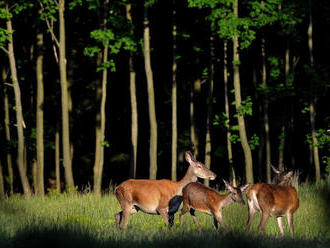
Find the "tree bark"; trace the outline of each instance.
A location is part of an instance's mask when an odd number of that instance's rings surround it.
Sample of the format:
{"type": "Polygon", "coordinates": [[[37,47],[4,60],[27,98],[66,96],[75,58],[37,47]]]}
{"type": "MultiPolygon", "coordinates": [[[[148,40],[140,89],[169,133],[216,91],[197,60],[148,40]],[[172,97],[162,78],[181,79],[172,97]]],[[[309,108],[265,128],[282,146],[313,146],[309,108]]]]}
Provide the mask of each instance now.
{"type": "Polygon", "coordinates": [[[59,15],[59,66],[60,74],[61,92],[62,114],[62,129],[63,163],[65,171],[65,180],[68,188],[72,190],[74,187],[74,182],[72,170],[72,160],[70,152],[71,151],[70,144],[69,116],[68,90],[67,75],[66,51],[65,38],[65,19],[64,15],[65,7],[65,0],[59,0],[59,9],[58,7],[59,15]]]}
{"type": "MultiPolygon", "coordinates": [[[[238,41],[238,37],[234,35],[233,40],[233,59],[234,63],[233,68],[234,75],[233,76],[234,83],[235,97],[237,116],[238,121],[240,138],[242,147],[244,152],[245,162],[245,167],[246,179],[247,183],[254,183],[253,172],[252,153],[247,139],[245,123],[244,116],[241,114],[239,112],[241,105],[241,96],[240,81],[239,62],[238,41]]],[[[233,9],[235,18],[239,17],[238,16],[238,0],[234,0],[233,9]]]]}
{"type": "MultiPolygon", "coordinates": [[[[281,133],[279,139],[280,139],[279,146],[279,153],[278,166],[279,170],[283,171],[284,169],[284,152],[285,148],[286,132],[286,128],[284,123],[281,128],[281,133]]],[[[289,42],[287,42],[287,45],[285,53],[285,83],[287,87],[287,84],[289,79],[290,69],[290,55],[289,42]]],[[[292,110],[292,103],[290,99],[290,107],[292,110]]],[[[291,110],[289,114],[293,115],[291,110]]],[[[292,115],[291,118],[293,118],[292,115]]]]}
{"type": "MultiPolygon", "coordinates": [[[[133,59],[133,53],[134,52],[130,51],[129,58],[130,86],[130,91],[131,113],[131,141],[132,145],[131,154],[130,164],[131,164],[130,174],[131,178],[136,178],[137,158],[137,154],[138,132],[138,112],[137,108],[136,87],[136,73],[134,68],[133,59]]],[[[132,19],[130,11],[131,9],[131,5],[126,5],[126,14],[127,20],[131,23],[132,23],[132,19]]],[[[130,32],[132,36],[133,34],[133,28],[131,28],[130,32]]]]}
{"type": "MultiPolygon", "coordinates": [[[[271,183],[271,150],[269,128],[268,106],[268,97],[266,94],[263,98],[264,105],[263,114],[265,138],[266,164],[266,175],[267,183],[271,183]]],[[[262,65],[262,84],[265,89],[267,88],[267,82],[266,61],[265,40],[264,36],[262,36],[261,41],[261,45],[262,65]]]]}
{"type": "Polygon", "coordinates": [[[155,106],[154,92],[153,77],[150,58],[150,31],[148,13],[148,8],[146,5],[144,8],[144,51],[145,67],[147,82],[148,99],[149,111],[150,133],[149,156],[149,179],[156,179],[157,173],[157,124],[155,106]]]}
{"type": "Polygon", "coordinates": [[[224,76],[224,88],[225,108],[225,112],[227,120],[226,121],[226,133],[227,149],[227,153],[231,179],[234,187],[238,186],[237,185],[236,175],[235,170],[233,165],[232,144],[230,139],[231,135],[230,126],[230,110],[229,106],[228,87],[228,68],[227,47],[227,43],[225,40],[224,45],[224,66],[223,70],[224,76]]]}
{"type": "Polygon", "coordinates": [[[27,197],[31,195],[31,188],[28,179],[26,170],[26,166],[24,164],[24,135],[23,126],[25,126],[23,116],[21,100],[21,95],[20,88],[17,75],[16,63],[14,51],[13,38],[12,34],[13,34],[12,24],[11,19],[7,19],[6,22],[7,30],[9,34],[10,39],[8,45],[8,55],[11,73],[12,83],[14,90],[16,106],[17,134],[18,139],[17,158],[17,163],[20,177],[24,193],[27,197]]]}
{"type": "Polygon", "coordinates": [[[177,80],[176,82],[177,74],[177,61],[176,57],[177,47],[177,34],[176,17],[176,13],[175,0],[173,0],[173,22],[172,26],[173,52],[172,73],[172,140],[171,144],[172,144],[171,148],[172,154],[171,159],[172,157],[171,166],[171,179],[174,181],[178,180],[177,179],[177,80]]]}
{"type": "Polygon", "coordinates": [[[0,199],[4,199],[5,197],[5,193],[4,182],[3,171],[2,167],[1,158],[0,159],[0,199]]]}
{"type": "Polygon", "coordinates": [[[61,191],[61,185],[60,168],[60,136],[59,131],[60,130],[56,129],[55,138],[55,165],[56,183],[56,188],[58,193],[62,192],[61,191]]]}
{"type": "MultiPolygon", "coordinates": [[[[10,125],[9,105],[8,100],[8,91],[6,85],[4,88],[4,121],[5,129],[6,143],[8,148],[11,140],[10,125]]],[[[14,192],[14,188],[13,185],[14,181],[13,168],[12,161],[12,157],[9,149],[7,149],[6,152],[6,157],[8,174],[9,188],[9,193],[11,196],[14,192]]],[[[3,68],[2,75],[3,82],[6,82],[7,78],[7,74],[5,68],[3,68]]]]}
{"type": "Polygon", "coordinates": [[[36,63],[37,90],[36,125],[36,129],[37,135],[36,139],[37,147],[36,146],[37,154],[37,181],[36,194],[40,196],[44,196],[45,192],[44,185],[44,128],[43,119],[44,99],[43,76],[43,51],[42,53],[43,45],[43,35],[41,32],[37,34],[37,39],[38,55],[36,63]]]}
{"type": "MultiPolygon", "coordinates": [[[[108,69],[103,69],[102,74],[102,88],[97,87],[97,98],[101,97],[100,108],[98,115],[97,113],[96,126],[96,138],[94,172],[94,195],[101,195],[102,181],[102,177],[104,161],[104,151],[105,131],[105,119],[106,121],[105,112],[106,96],[108,73],[108,69]]],[[[101,26],[104,29],[106,29],[107,19],[107,12],[108,8],[109,0],[104,0],[104,9],[103,18],[101,26]]],[[[102,64],[108,61],[109,42],[107,41],[104,45],[102,56],[102,64]]]]}
{"type": "Polygon", "coordinates": [[[196,129],[195,120],[195,106],[194,102],[196,94],[200,89],[200,85],[201,85],[200,79],[196,79],[192,85],[191,84],[190,93],[190,140],[192,147],[193,152],[195,157],[197,158],[199,154],[199,140],[196,129]]]}
{"type": "MultiPolygon", "coordinates": [[[[206,167],[210,169],[211,165],[211,151],[212,147],[211,140],[211,135],[212,115],[213,94],[214,76],[214,38],[212,34],[211,33],[210,40],[210,82],[208,90],[207,103],[207,110],[206,125],[205,146],[205,158],[204,163],[206,167]]],[[[207,179],[205,180],[204,181],[205,185],[209,186],[209,180],[207,179]]]]}
{"type": "MultiPolygon", "coordinates": [[[[319,182],[321,178],[320,172],[320,168],[319,153],[317,144],[318,142],[316,136],[315,119],[316,121],[316,110],[315,108],[317,99],[316,98],[313,91],[311,85],[311,91],[312,97],[311,95],[309,110],[310,116],[310,120],[312,139],[312,146],[313,158],[315,170],[315,176],[316,182],[319,182]]],[[[313,45],[313,39],[312,34],[313,30],[312,11],[312,5],[311,0],[309,2],[310,8],[308,32],[308,43],[310,60],[310,64],[313,69],[314,66],[313,45]]]]}

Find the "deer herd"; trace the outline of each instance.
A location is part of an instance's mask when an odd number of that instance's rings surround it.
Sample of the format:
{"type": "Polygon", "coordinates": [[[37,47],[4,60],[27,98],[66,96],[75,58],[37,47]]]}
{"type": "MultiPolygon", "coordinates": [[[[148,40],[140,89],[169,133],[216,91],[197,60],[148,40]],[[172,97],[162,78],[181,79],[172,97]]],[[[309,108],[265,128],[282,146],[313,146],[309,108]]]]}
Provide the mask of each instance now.
{"type": "Polygon", "coordinates": [[[183,206],[179,214],[179,222],[182,223],[184,214],[189,212],[198,228],[200,227],[195,211],[205,213],[212,216],[214,220],[214,227],[218,229],[218,222],[224,228],[226,228],[222,215],[222,209],[227,206],[236,202],[245,205],[243,194],[246,193],[248,205],[248,219],[246,228],[249,232],[253,218],[257,212],[261,212],[261,220],[258,229],[261,234],[264,234],[266,222],[270,216],[276,217],[281,234],[284,235],[282,217],[286,216],[288,223],[290,232],[292,236],[294,232],[293,223],[293,215],[299,206],[299,201],[297,191],[291,184],[292,171],[288,172],[282,172],[271,166],[276,175],[276,180],[275,184],[259,183],[252,185],[247,184],[240,187],[234,187],[224,180],[223,181],[229,192],[225,194],[219,194],[216,190],[197,182],[197,178],[213,180],[216,178],[216,174],[211,171],[202,163],[196,160],[190,151],[186,151],[185,158],[189,165],[186,174],[180,181],[176,182],[169,180],[153,180],[131,179],[125,181],[115,188],[115,194],[122,210],[115,215],[116,222],[119,228],[124,229],[128,222],[129,217],[140,210],[145,213],[161,215],[170,229],[174,223],[174,215],[179,209],[182,202],[183,206]]]}

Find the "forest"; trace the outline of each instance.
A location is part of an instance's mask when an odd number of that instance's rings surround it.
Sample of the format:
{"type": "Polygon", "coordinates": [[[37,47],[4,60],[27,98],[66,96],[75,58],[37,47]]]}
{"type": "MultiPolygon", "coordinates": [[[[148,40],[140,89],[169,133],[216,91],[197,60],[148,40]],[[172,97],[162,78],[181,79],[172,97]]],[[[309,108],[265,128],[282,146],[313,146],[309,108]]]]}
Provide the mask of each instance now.
{"type": "Polygon", "coordinates": [[[238,185],[272,181],[271,165],[282,170],[294,170],[300,182],[312,183],[330,180],[330,61],[330,1],[326,0],[180,0],[147,0],[143,1],[125,0],[0,0],[0,107],[0,197],[16,194],[45,196],[48,192],[77,191],[90,190],[96,195],[101,195],[128,178],[162,179],[181,180],[188,167],[183,154],[191,150],[196,158],[218,175],[216,180],[204,183],[213,187],[223,188],[222,178],[238,185]]]}

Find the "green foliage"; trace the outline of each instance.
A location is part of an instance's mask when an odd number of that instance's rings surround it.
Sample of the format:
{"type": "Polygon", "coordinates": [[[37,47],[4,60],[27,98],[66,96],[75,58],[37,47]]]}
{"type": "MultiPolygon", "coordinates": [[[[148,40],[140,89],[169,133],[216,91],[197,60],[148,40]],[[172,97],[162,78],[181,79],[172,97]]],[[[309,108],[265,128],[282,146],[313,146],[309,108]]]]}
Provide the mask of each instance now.
{"type": "Polygon", "coordinates": [[[110,143],[108,141],[104,140],[103,142],[102,140],[101,146],[108,148],[110,147],[110,143]]]}
{"type": "Polygon", "coordinates": [[[276,57],[268,57],[268,59],[270,66],[270,74],[271,78],[276,80],[277,79],[279,78],[281,71],[279,67],[279,59],[276,57]]]}
{"type": "Polygon", "coordinates": [[[0,47],[4,47],[10,39],[9,32],[7,31],[8,30],[0,27],[0,47]]]}
{"type": "Polygon", "coordinates": [[[41,20],[46,20],[46,18],[51,20],[55,22],[58,19],[56,18],[58,11],[58,6],[57,1],[53,0],[40,0],[40,4],[41,3],[43,8],[41,9],[43,10],[40,16],[41,20]]]}
{"type": "Polygon", "coordinates": [[[241,105],[240,107],[239,105],[238,112],[239,114],[244,116],[245,115],[252,116],[252,110],[253,112],[252,105],[253,105],[252,100],[250,96],[249,96],[245,99],[247,100],[242,100],[241,105]]]}
{"type": "Polygon", "coordinates": [[[71,0],[69,3],[69,9],[71,10],[78,6],[82,6],[82,2],[84,1],[81,0],[71,0]]]}
{"type": "MultiPolygon", "coordinates": [[[[327,147],[329,147],[330,149],[330,131],[328,130],[322,129],[318,129],[317,131],[316,129],[315,136],[317,140],[317,143],[314,145],[321,149],[327,147]]],[[[309,145],[310,149],[311,148],[313,147],[312,134],[307,134],[306,137],[306,141],[309,145]]]]}
{"type": "Polygon", "coordinates": [[[258,147],[260,145],[259,141],[259,137],[255,134],[253,134],[251,138],[248,142],[251,149],[251,150],[255,150],[257,146],[258,147]]]}

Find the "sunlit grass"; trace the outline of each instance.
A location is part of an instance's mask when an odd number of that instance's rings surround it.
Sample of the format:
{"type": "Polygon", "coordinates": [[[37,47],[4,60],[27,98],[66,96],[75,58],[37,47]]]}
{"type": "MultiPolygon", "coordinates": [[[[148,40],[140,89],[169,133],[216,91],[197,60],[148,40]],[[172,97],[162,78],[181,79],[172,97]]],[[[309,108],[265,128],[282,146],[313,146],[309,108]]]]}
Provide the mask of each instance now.
{"type": "Polygon", "coordinates": [[[238,204],[233,204],[223,210],[224,220],[228,227],[227,231],[221,228],[215,231],[213,227],[213,218],[205,214],[195,213],[202,227],[202,231],[198,231],[188,212],[184,217],[184,224],[180,226],[178,220],[178,214],[176,214],[173,228],[169,231],[160,216],[154,215],[149,215],[139,212],[131,217],[126,230],[121,231],[116,228],[114,214],[120,210],[119,204],[113,194],[107,194],[100,198],[90,194],[79,194],[71,196],[63,195],[53,195],[43,198],[34,197],[27,199],[21,196],[16,196],[0,201],[0,247],[43,247],[47,242],[47,247],[127,247],[182,246],[198,247],[203,246],[220,247],[234,247],[238,246],[249,247],[281,247],[286,244],[296,247],[329,247],[330,233],[328,192],[324,191],[324,187],[310,186],[301,186],[299,190],[300,206],[294,217],[295,237],[291,240],[285,220],[285,227],[286,235],[284,239],[280,237],[277,223],[274,218],[270,218],[266,227],[267,236],[261,236],[256,232],[260,219],[260,213],[255,217],[250,234],[245,232],[245,226],[247,218],[247,206],[242,206],[238,204]]]}

